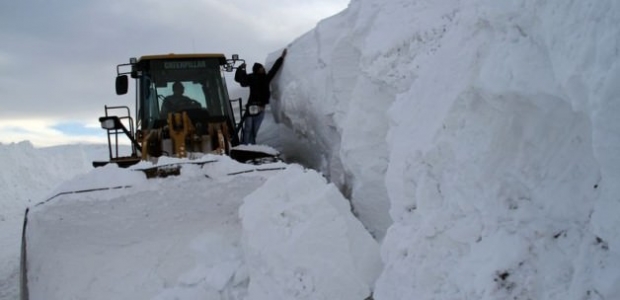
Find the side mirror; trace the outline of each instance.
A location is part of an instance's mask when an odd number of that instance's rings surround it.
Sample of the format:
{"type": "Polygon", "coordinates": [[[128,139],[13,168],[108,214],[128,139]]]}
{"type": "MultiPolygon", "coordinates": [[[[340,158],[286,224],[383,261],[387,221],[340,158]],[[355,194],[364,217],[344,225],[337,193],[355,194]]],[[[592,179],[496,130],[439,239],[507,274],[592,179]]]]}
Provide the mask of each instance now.
{"type": "Polygon", "coordinates": [[[239,55],[237,54],[233,54],[232,57],[232,59],[236,61],[237,60],[239,60],[239,55]]]}
{"type": "Polygon", "coordinates": [[[116,77],[116,79],[115,86],[117,95],[123,95],[127,93],[128,89],[128,76],[126,75],[120,75],[116,77]]]}

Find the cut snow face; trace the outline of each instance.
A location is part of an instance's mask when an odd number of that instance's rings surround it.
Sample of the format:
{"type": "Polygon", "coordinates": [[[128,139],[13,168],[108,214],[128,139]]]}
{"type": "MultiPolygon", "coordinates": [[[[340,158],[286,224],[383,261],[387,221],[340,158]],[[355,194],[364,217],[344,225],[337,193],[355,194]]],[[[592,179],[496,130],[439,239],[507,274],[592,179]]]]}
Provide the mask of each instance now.
{"type": "Polygon", "coordinates": [[[212,162],[201,165],[184,164],[180,176],[147,180],[142,172],[119,168],[113,165],[96,169],[62,185],[53,194],[58,196],[31,209],[27,228],[28,280],[30,299],[68,299],[82,296],[93,299],[271,299],[268,295],[287,295],[287,299],[305,299],[318,295],[341,299],[358,299],[369,295],[374,281],[380,272],[378,245],[351,214],[346,200],[316,172],[279,163],[257,166],[240,164],[225,157],[208,155],[202,160],[212,162]],[[62,193],[66,190],[100,189],[109,186],[120,188],[72,194],[62,193]],[[312,263],[312,258],[320,258],[328,264],[312,263]],[[286,221],[289,216],[298,216],[293,223],[286,221]],[[344,283],[348,288],[344,291],[336,287],[344,283]],[[265,289],[264,283],[275,284],[274,286],[265,289]],[[304,284],[295,276],[303,276],[304,284]]]}
{"type": "Polygon", "coordinates": [[[620,200],[620,100],[620,27],[615,25],[620,17],[620,2],[614,0],[563,2],[527,0],[507,2],[487,1],[353,0],[346,11],[321,22],[316,28],[289,45],[287,59],[274,85],[274,111],[276,118],[306,138],[309,150],[319,151],[324,159],[315,165],[352,198],[353,210],[366,227],[381,240],[385,268],[377,284],[373,299],[618,299],[620,275],[620,200]]]}

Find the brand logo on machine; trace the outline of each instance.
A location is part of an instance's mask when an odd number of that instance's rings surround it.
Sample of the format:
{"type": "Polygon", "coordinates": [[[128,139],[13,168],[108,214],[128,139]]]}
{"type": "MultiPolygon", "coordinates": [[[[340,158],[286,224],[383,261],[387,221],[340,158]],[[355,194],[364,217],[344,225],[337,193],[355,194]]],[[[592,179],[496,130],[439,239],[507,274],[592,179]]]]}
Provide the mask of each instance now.
{"type": "Polygon", "coordinates": [[[164,62],[164,68],[167,69],[186,69],[205,68],[206,66],[206,61],[168,61],[164,62]]]}

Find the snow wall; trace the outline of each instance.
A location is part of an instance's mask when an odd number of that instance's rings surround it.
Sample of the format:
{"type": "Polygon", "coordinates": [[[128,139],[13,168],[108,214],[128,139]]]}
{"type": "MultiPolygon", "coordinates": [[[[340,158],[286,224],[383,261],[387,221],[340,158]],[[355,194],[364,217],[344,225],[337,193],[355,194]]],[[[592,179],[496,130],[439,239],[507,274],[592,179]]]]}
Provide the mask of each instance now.
{"type": "MultiPolygon", "coordinates": [[[[612,299],[620,294],[620,216],[620,53],[620,2],[614,0],[564,1],[469,1],[353,0],[345,11],[319,23],[317,27],[290,44],[288,57],[273,87],[275,119],[292,128],[305,139],[308,153],[315,153],[310,163],[322,171],[351,198],[356,214],[375,237],[382,241],[382,257],[386,266],[376,286],[375,299],[612,299]]],[[[279,50],[268,57],[271,62],[280,54],[279,50]]]]}

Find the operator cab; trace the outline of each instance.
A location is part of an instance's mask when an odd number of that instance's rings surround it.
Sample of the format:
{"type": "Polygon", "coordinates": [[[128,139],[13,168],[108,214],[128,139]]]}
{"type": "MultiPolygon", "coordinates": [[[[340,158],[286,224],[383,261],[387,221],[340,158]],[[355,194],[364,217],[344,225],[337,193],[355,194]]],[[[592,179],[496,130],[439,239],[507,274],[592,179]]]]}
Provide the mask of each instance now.
{"type": "Polygon", "coordinates": [[[175,84],[182,85],[184,97],[194,100],[197,105],[193,107],[194,114],[198,115],[202,109],[203,114],[213,118],[229,120],[232,127],[234,121],[232,111],[230,111],[229,98],[221,66],[226,66],[227,61],[224,55],[212,54],[198,55],[192,54],[190,55],[166,55],[142,56],[132,68],[131,76],[137,79],[137,110],[136,127],[140,130],[148,130],[161,128],[166,125],[167,115],[163,105],[166,98],[173,100],[174,96],[173,88],[175,84]]]}
{"type": "MultiPolygon", "coordinates": [[[[180,112],[176,110],[165,109],[175,106],[164,105],[167,99],[172,101],[175,97],[174,86],[181,85],[183,90],[181,97],[192,100],[193,105],[184,109],[190,112],[192,118],[209,117],[215,120],[225,120],[231,128],[234,128],[234,115],[232,111],[223,72],[230,63],[223,54],[170,54],[168,55],[158,55],[144,56],[130,64],[118,66],[131,66],[131,72],[119,73],[117,80],[117,94],[121,95],[127,93],[127,73],[136,80],[136,129],[143,133],[166,126],[169,112],[180,112]]],[[[238,144],[238,139],[233,139],[233,145],[238,144]]],[[[183,109],[182,105],[177,107],[183,109]]]]}

